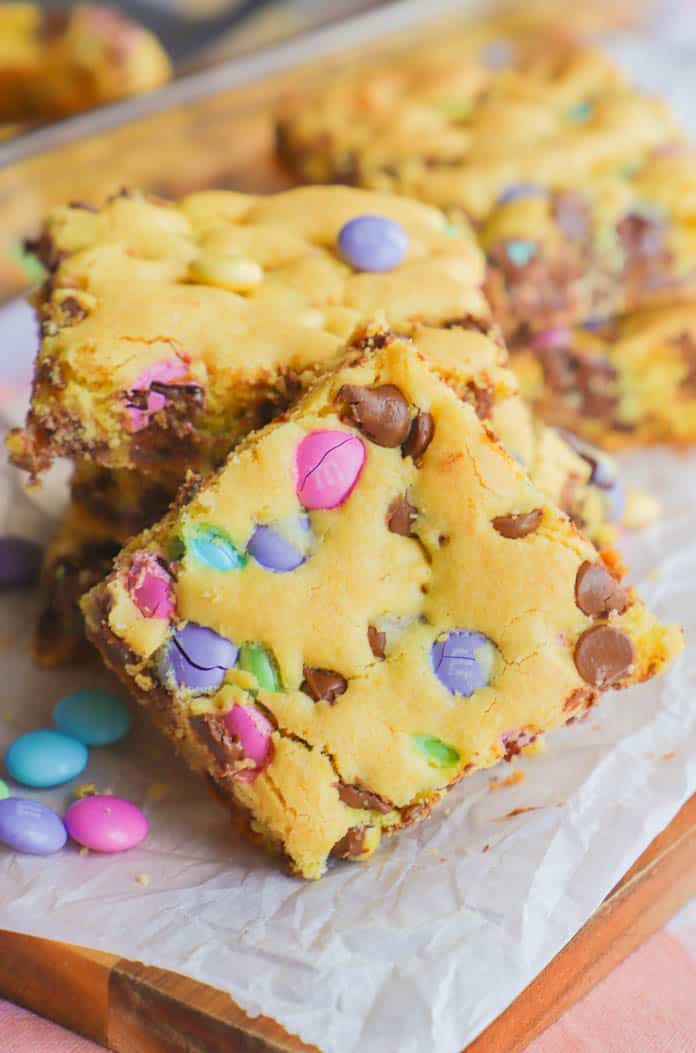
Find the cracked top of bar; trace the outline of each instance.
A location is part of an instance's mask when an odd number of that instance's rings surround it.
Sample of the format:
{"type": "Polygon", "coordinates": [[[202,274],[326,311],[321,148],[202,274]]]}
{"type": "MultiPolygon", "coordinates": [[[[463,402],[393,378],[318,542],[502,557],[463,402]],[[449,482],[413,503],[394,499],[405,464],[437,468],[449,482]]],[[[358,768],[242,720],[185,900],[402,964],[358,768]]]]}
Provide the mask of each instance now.
{"type": "Polygon", "coordinates": [[[457,342],[464,360],[471,332],[418,331],[413,340],[385,333],[380,349],[350,348],[342,366],[318,382],[293,409],[241,443],[197,494],[126,548],[110,577],[84,600],[89,636],[194,767],[209,774],[221,795],[248,817],[249,827],[270,846],[285,852],[294,870],[310,878],[321,875],[330,854],[364,859],[382,833],[422,818],[447,788],[473,769],[489,766],[592,705],[605,688],[626,686],[659,673],[682,646],[679,629],[663,627],[618,580],[618,563],[601,560],[595,548],[531,481],[469,404],[459,400],[428,366],[435,342],[457,342]]]}
{"type": "Polygon", "coordinates": [[[10,441],[15,461],[33,472],[42,471],[55,456],[87,457],[105,466],[181,475],[184,467],[206,466],[222,456],[238,436],[265,422],[316,374],[336,363],[342,344],[357,325],[380,311],[394,328],[420,321],[437,324],[455,320],[490,327],[490,312],[481,291],[484,263],[466,224],[453,227],[438,209],[386,195],[336,187],[316,187],[260,198],[225,191],[195,194],[175,204],[129,192],[111,199],[99,212],[77,205],[52,211],[37,249],[53,273],[41,297],[42,339],[27,426],[10,441]],[[348,223],[363,216],[398,232],[391,258],[356,267],[337,240],[348,223]]]}

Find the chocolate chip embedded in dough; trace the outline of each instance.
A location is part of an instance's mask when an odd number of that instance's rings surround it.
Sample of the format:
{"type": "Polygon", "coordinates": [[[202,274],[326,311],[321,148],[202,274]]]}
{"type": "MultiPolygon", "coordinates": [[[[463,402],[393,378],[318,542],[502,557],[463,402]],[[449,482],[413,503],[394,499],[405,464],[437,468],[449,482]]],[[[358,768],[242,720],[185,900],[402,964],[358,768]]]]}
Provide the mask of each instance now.
{"type": "Polygon", "coordinates": [[[405,537],[409,537],[413,536],[412,529],[413,522],[417,515],[417,509],[409,503],[407,496],[405,494],[397,497],[390,504],[387,511],[386,520],[387,526],[389,531],[405,537]]]}
{"type": "Polygon", "coordinates": [[[331,670],[315,668],[303,665],[304,679],[300,687],[301,691],[308,695],[316,701],[325,700],[332,703],[347,690],[347,680],[340,674],[331,670]]]}
{"type": "Polygon", "coordinates": [[[386,634],[378,629],[373,625],[369,625],[367,632],[368,643],[374,656],[380,659],[385,659],[386,634]]]}
{"type": "Polygon", "coordinates": [[[337,395],[337,401],[345,404],[344,419],[356,424],[367,437],[377,444],[384,447],[395,447],[401,445],[408,435],[411,422],[409,404],[403,394],[396,386],[388,384],[374,387],[365,387],[353,385],[343,385],[337,395]]]}
{"type": "Polygon", "coordinates": [[[543,516],[543,510],[538,508],[529,512],[498,516],[492,519],[492,524],[495,530],[502,536],[509,539],[521,539],[536,531],[543,516]]]}
{"type": "Polygon", "coordinates": [[[211,714],[204,714],[191,718],[190,723],[198,738],[213,756],[221,772],[234,771],[234,763],[244,758],[244,752],[238,741],[230,734],[225,725],[224,720],[211,714]]]}
{"type": "Polygon", "coordinates": [[[585,561],[578,570],[575,583],[575,602],[581,611],[591,617],[599,617],[608,615],[612,611],[621,612],[626,609],[628,599],[626,591],[616,580],[602,563],[585,561]]]}
{"type": "Polygon", "coordinates": [[[366,834],[368,827],[354,827],[349,829],[346,833],[332,848],[330,854],[335,857],[341,858],[345,858],[358,856],[364,853],[365,849],[366,834]]]}
{"type": "Polygon", "coordinates": [[[433,439],[435,428],[432,414],[421,411],[417,415],[412,424],[407,437],[402,446],[402,452],[405,457],[411,457],[416,465],[420,467],[422,458],[433,439]]]}
{"type": "Polygon", "coordinates": [[[624,250],[629,256],[654,256],[664,249],[664,227],[661,221],[648,218],[637,213],[629,213],[616,224],[616,230],[624,250]]]}
{"type": "Polygon", "coordinates": [[[635,661],[635,647],[629,636],[621,630],[608,625],[602,624],[593,627],[584,632],[577,642],[574,656],[576,668],[584,681],[601,689],[607,689],[630,671],[635,661]]]}
{"type": "Polygon", "coordinates": [[[346,784],[339,781],[336,785],[339,797],[343,803],[353,808],[371,810],[376,811],[381,814],[386,814],[393,810],[394,806],[360,784],[346,784]]]}

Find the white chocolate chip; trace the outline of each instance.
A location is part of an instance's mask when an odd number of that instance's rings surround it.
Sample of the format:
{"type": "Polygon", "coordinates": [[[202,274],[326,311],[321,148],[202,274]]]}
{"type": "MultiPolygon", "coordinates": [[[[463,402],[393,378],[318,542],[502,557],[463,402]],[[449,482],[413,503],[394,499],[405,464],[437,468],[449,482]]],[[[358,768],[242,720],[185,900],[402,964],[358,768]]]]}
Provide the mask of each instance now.
{"type": "Polygon", "coordinates": [[[237,257],[214,256],[208,253],[203,253],[190,263],[189,270],[189,275],[194,281],[217,286],[238,292],[249,291],[259,285],[263,278],[263,271],[260,265],[254,260],[237,257]]]}

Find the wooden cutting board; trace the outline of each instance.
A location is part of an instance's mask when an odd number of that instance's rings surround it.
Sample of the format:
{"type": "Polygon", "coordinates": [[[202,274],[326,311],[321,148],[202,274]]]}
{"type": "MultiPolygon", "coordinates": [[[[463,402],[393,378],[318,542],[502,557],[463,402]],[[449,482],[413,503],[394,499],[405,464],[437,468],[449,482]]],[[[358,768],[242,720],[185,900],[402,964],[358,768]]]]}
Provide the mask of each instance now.
{"type": "MultiPolygon", "coordinates": [[[[224,993],[166,970],[146,967],[109,954],[0,931],[0,994],[120,1053],[320,1053],[318,1047],[306,1045],[269,1017],[251,1019],[224,993]]],[[[696,795],[632,867],[584,927],[504,1013],[467,1047],[466,1053],[518,1053],[648,937],[696,893],[696,795]]]]}

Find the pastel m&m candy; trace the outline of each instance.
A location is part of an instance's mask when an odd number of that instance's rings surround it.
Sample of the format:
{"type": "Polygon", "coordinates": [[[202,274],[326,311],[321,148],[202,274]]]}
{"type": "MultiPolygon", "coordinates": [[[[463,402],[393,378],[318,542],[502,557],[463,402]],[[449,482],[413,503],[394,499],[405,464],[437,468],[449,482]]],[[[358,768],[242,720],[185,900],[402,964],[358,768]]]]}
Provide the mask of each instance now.
{"type": "Polygon", "coordinates": [[[6,799],[9,795],[9,791],[6,785],[2,779],[0,779],[0,801],[6,799]]]}
{"type": "Polygon", "coordinates": [[[405,258],[408,247],[408,237],[403,227],[398,223],[386,217],[377,215],[364,215],[355,218],[344,225],[338,234],[338,245],[343,259],[357,270],[367,272],[385,272],[395,269],[405,258]]]}
{"type": "Polygon", "coordinates": [[[39,545],[25,538],[13,535],[0,535],[0,587],[13,587],[34,584],[38,579],[41,567],[42,551],[39,545]]]}
{"type": "Polygon", "coordinates": [[[235,776],[238,780],[249,783],[254,781],[271,760],[273,755],[273,744],[272,740],[273,726],[265,715],[254,706],[236,704],[223,720],[228,732],[238,740],[244,753],[245,758],[254,762],[254,767],[239,770],[235,776]]]}
{"type": "Polygon", "coordinates": [[[53,710],[53,719],[58,730],[77,739],[85,745],[92,747],[111,745],[127,735],[132,725],[132,717],[129,708],[120,698],[106,691],[90,689],[81,689],[61,699],[53,710]]]}
{"type": "Polygon", "coordinates": [[[366,457],[365,446],[359,437],[346,432],[335,430],[320,430],[309,433],[299,444],[296,453],[296,465],[297,475],[296,492],[303,505],[310,509],[334,509],[346,501],[357,483],[364,466],[366,457]]]}
{"type": "Polygon", "coordinates": [[[286,521],[273,525],[260,524],[254,530],[247,547],[250,554],[262,567],[277,573],[284,573],[292,571],[305,562],[307,553],[312,540],[310,523],[307,516],[296,516],[294,522],[286,521]],[[293,537],[287,536],[294,533],[293,537]]]}
{"type": "Polygon", "coordinates": [[[59,851],[64,845],[67,839],[65,826],[58,815],[42,803],[17,797],[8,797],[0,801],[0,841],[12,850],[25,854],[40,855],[48,855],[59,851]]]}
{"type": "Polygon", "coordinates": [[[238,646],[209,628],[189,621],[186,626],[175,633],[165,655],[163,671],[165,678],[172,676],[178,685],[195,690],[204,691],[216,688],[223,682],[225,671],[235,665],[238,654],[238,646]]]}
{"type": "Polygon", "coordinates": [[[126,586],[132,600],[140,612],[146,617],[168,619],[174,610],[170,575],[151,552],[135,553],[128,573],[126,586]]]}
{"type": "Polygon", "coordinates": [[[47,788],[60,785],[79,775],[85,768],[88,758],[88,751],[85,745],[77,739],[54,730],[44,729],[24,734],[14,741],[7,750],[5,760],[7,770],[11,777],[21,784],[37,788],[47,788]]]}
{"type": "Polygon", "coordinates": [[[144,814],[137,806],[126,800],[115,796],[105,795],[96,795],[81,799],[70,806],[65,817],[65,825],[71,838],[81,845],[93,851],[104,853],[115,853],[128,850],[139,844],[148,833],[148,823],[144,814]]]}
{"type": "Polygon", "coordinates": [[[436,676],[449,692],[467,697],[479,688],[486,686],[490,681],[492,675],[496,651],[491,641],[482,633],[469,630],[453,630],[433,644],[431,650],[431,663],[436,676]]]}

